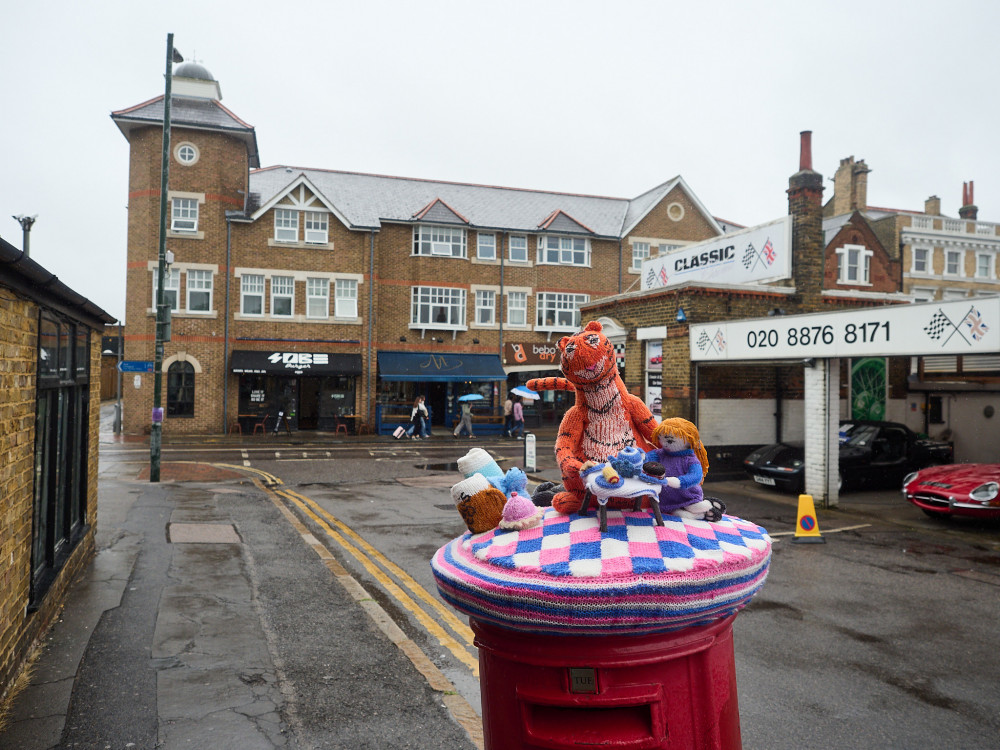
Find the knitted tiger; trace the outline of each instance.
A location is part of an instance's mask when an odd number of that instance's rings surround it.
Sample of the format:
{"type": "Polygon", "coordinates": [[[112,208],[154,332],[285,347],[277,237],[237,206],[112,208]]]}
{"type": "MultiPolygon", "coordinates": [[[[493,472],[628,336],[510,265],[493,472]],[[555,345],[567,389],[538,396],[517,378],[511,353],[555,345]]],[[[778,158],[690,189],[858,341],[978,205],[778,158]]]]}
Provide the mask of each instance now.
{"type": "Polygon", "coordinates": [[[601,332],[602,325],[592,320],[580,333],[561,339],[558,344],[561,355],[560,365],[565,378],[555,377],[529,380],[527,386],[534,390],[574,390],[577,402],[563,416],[555,445],[555,451],[565,490],[556,494],[552,501],[552,508],[566,514],[578,511],[583,503],[585,488],[579,472],[586,462],[602,463],[626,447],[636,445],[646,452],[655,446],[650,440],[657,422],[642,400],[627,392],[617,370],[614,348],[601,332]]]}

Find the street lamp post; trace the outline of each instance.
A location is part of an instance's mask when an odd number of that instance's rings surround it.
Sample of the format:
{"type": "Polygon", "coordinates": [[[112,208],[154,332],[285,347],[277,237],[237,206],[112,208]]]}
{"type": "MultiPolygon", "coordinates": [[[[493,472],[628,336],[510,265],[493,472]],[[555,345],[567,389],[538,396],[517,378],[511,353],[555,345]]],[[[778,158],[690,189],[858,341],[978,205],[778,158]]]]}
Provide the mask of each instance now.
{"type": "Polygon", "coordinates": [[[30,232],[32,227],[38,216],[30,216],[22,215],[20,216],[12,216],[15,220],[19,222],[22,228],[23,238],[22,250],[24,257],[30,257],[29,247],[30,243],[30,232]]]}
{"type": "Polygon", "coordinates": [[[163,413],[162,402],[162,368],[165,332],[169,322],[164,298],[165,276],[167,268],[166,251],[166,230],[170,144],[170,122],[172,63],[184,61],[182,57],[173,47],[173,33],[168,33],[167,38],[162,148],[159,230],[158,266],[156,298],[156,312],[154,360],[154,387],[150,441],[150,482],[160,482],[160,467],[163,413]]]}

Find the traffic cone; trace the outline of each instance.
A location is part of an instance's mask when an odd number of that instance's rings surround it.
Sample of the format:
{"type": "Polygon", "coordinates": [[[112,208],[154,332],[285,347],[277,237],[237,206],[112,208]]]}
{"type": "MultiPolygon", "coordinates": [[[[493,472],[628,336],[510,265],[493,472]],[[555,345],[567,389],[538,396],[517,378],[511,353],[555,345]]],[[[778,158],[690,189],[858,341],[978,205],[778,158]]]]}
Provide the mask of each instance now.
{"type": "Polygon", "coordinates": [[[791,541],[795,543],[825,543],[826,541],[820,533],[812,495],[799,494],[798,509],[795,534],[791,541]]]}

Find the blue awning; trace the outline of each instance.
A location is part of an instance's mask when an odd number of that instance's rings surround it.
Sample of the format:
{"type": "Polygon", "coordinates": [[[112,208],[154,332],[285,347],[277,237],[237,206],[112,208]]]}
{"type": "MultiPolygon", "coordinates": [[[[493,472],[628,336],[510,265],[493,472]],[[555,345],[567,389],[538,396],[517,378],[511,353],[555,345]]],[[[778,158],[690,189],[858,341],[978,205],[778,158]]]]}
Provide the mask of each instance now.
{"type": "Polygon", "coordinates": [[[394,381],[485,381],[506,380],[506,375],[501,364],[499,355],[451,353],[399,352],[378,352],[378,374],[383,380],[394,381]]]}

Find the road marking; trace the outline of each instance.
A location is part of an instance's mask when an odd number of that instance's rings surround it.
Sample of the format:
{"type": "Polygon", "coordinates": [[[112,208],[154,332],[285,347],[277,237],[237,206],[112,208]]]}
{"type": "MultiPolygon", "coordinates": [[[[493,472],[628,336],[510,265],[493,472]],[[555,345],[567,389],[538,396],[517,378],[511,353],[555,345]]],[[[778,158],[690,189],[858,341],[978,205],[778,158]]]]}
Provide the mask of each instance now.
{"type": "Polygon", "coordinates": [[[274,451],[274,456],[275,460],[276,460],[280,459],[281,455],[282,454],[278,451],[274,451]]]}
{"type": "Polygon", "coordinates": [[[245,449],[241,450],[241,454],[243,461],[243,465],[246,467],[250,467],[249,453],[245,449]]]}
{"type": "Polygon", "coordinates": [[[289,490],[276,490],[277,494],[292,501],[330,537],[355,558],[383,587],[397,602],[411,613],[425,629],[478,677],[479,673],[478,660],[472,657],[465,646],[454,639],[438,622],[433,619],[381,569],[374,564],[373,558],[379,559],[381,564],[397,572],[406,587],[441,613],[453,628],[466,638],[468,646],[472,645],[473,637],[470,629],[464,625],[421,587],[407,574],[389,561],[354,532],[325,512],[308,498],[289,490]],[[358,548],[314,512],[314,507],[324,515],[329,516],[335,524],[362,547],[364,551],[358,548]]]}
{"type": "Polygon", "coordinates": [[[281,479],[270,473],[256,468],[218,463],[211,465],[221,468],[233,469],[239,471],[247,471],[252,472],[262,478],[265,485],[271,487],[283,484],[281,479]]]}
{"type": "MultiPolygon", "coordinates": [[[[822,531],[823,535],[828,534],[837,533],[865,528],[871,526],[871,524],[860,524],[856,525],[822,531]]],[[[793,530],[791,531],[775,532],[773,533],[769,532],[768,535],[773,538],[778,537],[795,535],[793,534],[797,533],[793,530]]]]}
{"type": "Polygon", "coordinates": [[[267,493],[272,502],[304,540],[321,559],[348,594],[369,616],[372,621],[383,633],[411,662],[432,689],[442,693],[442,702],[456,721],[465,731],[478,750],[485,750],[484,732],[482,722],[474,709],[440,670],[427,656],[395,623],[387,613],[315,537],[291,510],[279,499],[279,495],[299,504],[291,495],[291,491],[275,491],[254,478],[255,484],[267,493]]]}

